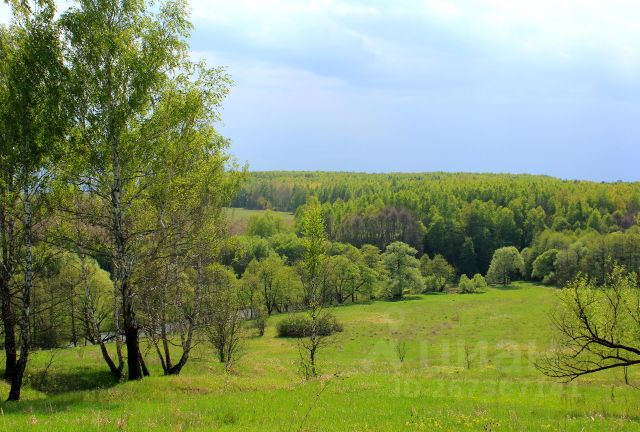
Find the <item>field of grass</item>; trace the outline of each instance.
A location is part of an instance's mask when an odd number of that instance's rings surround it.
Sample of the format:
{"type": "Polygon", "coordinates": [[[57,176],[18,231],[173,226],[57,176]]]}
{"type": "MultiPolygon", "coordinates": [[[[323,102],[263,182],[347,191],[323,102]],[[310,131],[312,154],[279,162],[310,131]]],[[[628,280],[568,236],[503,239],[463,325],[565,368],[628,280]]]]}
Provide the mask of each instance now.
{"type": "MultiPolygon", "coordinates": [[[[229,225],[230,234],[235,235],[245,234],[249,220],[252,216],[264,214],[265,210],[251,210],[240,208],[233,208],[229,207],[224,209],[229,225]]],[[[282,218],[284,223],[284,226],[289,228],[293,227],[294,221],[294,214],[286,212],[271,211],[282,218]]]]}
{"type": "MultiPolygon", "coordinates": [[[[543,377],[532,363],[549,348],[552,334],[547,315],[554,305],[554,289],[519,282],[508,288],[489,288],[486,293],[414,296],[399,302],[377,302],[339,307],[333,310],[346,329],[319,356],[322,377],[304,382],[297,372],[297,350],[295,341],[276,338],[275,323],[283,317],[271,317],[265,337],[248,336],[242,355],[232,373],[225,373],[208,347],[201,343],[180,377],[163,377],[151,351],[146,359],[154,376],[140,382],[114,383],[110,379],[95,347],[36,352],[29,367],[29,384],[20,403],[1,403],[0,431],[55,430],[112,430],[331,431],[536,430],[582,431],[640,430],[640,390],[624,384],[622,370],[592,376],[571,384],[559,384],[543,377]],[[401,363],[396,350],[399,343],[406,343],[406,357],[401,363]]],[[[630,370],[631,383],[640,383],[640,374],[630,370]]],[[[7,384],[0,384],[0,393],[7,395],[7,384]]]]}

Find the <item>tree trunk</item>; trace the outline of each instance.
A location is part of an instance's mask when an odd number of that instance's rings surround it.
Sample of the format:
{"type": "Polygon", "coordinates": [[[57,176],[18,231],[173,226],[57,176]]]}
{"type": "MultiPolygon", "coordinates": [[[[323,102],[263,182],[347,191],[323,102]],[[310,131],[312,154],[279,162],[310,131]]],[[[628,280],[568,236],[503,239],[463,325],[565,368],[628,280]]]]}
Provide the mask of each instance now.
{"type": "Polygon", "coordinates": [[[142,378],[142,371],[139,353],[139,336],[133,299],[134,293],[130,283],[131,265],[123,219],[121,197],[123,181],[121,171],[119,141],[119,133],[122,127],[118,122],[114,106],[115,100],[114,78],[112,68],[112,57],[110,52],[106,62],[107,83],[109,98],[107,105],[108,114],[107,139],[111,146],[111,160],[113,172],[113,178],[110,192],[112,216],[112,222],[111,233],[115,248],[114,265],[114,284],[119,285],[122,304],[123,324],[127,349],[128,380],[137,380],[142,378]]]}
{"type": "Polygon", "coordinates": [[[163,285],[161,311],[161,317],[160,328],[161,338],[163,346],[164,354],[165,371],[168,373],[173,367],[172,363],[171,358],[166,325],[167,325],[167,306],[168,296],[169,274],[170,274],[169,267],[169,263],[165,267],[165,280],[163,281],[163,285]]]}
{"type": "Polygon", "coordinates": [[[142,364],[141,366],[139,351],[139,339],[138,328],[136,324],[133,303],[132,292],[128,285],[128,281],[123,281],[121,290],[123,298],[123,308],[124,328],[126,341],[127,351],[128,380],[138,380],[143,377],[142,364]]]}
{"type": "Polygon", "coordinates": [[[114,183],[111,193],[113,216],[113,233],[116,250],[115,257],[115,279],[120,285],[120,293],[122,302],[123,324],[127,349],[128,380],[137,380],[142,378],[142,369],[139,354],[139,337],[135,314],[133,299],[134,294],[129,281],[130,274],[129,263],[123,224],[120,197],[121,187],[120,166],[117,143],[114,139],[112,149],[112,157],[114,173],[114,183]]]}
{"type": "Polygon", "coordinates": [[[17,356],[15,329],[15,324],[11,309],[11,297],[9,284],[9,280],[3,276],[0,280],[0,289],[1,305],[2,319],[5,337],[4,338],[5,358],[6,356],[4,378],[10,382],[15,372],[17,356]]]}
{"type": "Polygon", "coordinates": [[[30,317],[31,297],[33,282],[32,230],[31,223],[31,212],[30,191],[25,181],[24,200],[24,217],[25,261],[25,278],[23,290],[21,325],[21,333],[20,356],[16,364],[16,368],[11,380],[11,386],[8,399],[10,401],[18,401],[20,398],[24,374],[26,367],[30,349],[30,317]]]}
{"type": "Polygon", "coordinates": [[[78,344],[78,338],[76,324],[75,298],[75,290],[73,284],[70,297],[71,315],[71,321],[72,343],[75,348],[78,344]]]}
{"type": "Polygon", "coordinates": [[[168,375],[168,369],[165,362],[164,357],[160,349],[156,338],[152,336],[152,341],[157,354],[161,364],[161,366],[163,370],[164,375],[168,375]]]}
{"type": "Polygon", "coordinates": [[[140,350],[138,350],[138,359],[142,373],[145,377],[148,377],[150,374],[140,350]]]}
{"type": "Polygon", "coordinates": [[[117,285],[117,280],[114,275],[113,278],[113,290],[114,312],[114,325],[115,333],[116,353],[118,360],[118,368],[121,373],[124,368],[124,360],[122,350],[122,345],[120,321],[119,304],[118,300],[119,291],[117,285]]]}
{"type": "Polygon", "coordinates": [[[0,307],[1,315],[4,331],[5,364],[4,379],[10,381],[15,371],[17,358],[16,340],[15,331],[15,320],[12,312],[11,303],[11,279],[13,267],[13,256],[15,240],[13,228],[13,224],[8,219],[4,207],[0,207],[0,226],[2,241],[2,262],[0,265],[0,307]]]}

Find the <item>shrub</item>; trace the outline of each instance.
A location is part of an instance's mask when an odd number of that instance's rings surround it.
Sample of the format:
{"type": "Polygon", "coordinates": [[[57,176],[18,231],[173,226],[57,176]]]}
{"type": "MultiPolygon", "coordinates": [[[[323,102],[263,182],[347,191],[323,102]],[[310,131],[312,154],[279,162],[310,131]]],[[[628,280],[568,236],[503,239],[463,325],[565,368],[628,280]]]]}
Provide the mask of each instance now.
{"type": "Polygon", "coordinates": [[[469,279],[466,274],[462,274],[459,281],[458,286],[460,289],[462,293],[472,293],[476,291],[476,287],[474,283],[474,281],[469,279]]]}
{"type": "Polygon", "coordinates": [[[487,283],[485,279],[481,274],[477,273],[478,274],[475,274],[472,280],[475,286],[476,290],[483,290],[487,288],[487,283]]]}
{"type": "Polygon", "coordinates": [[[459,280],[458,286],[462,293],[474,293],[480,290],[484,290],[487,286],[485,279],[481,274],[475,274],[473,278],[469,279],[464,273],[459,280]]]}
{"type": "Polygon", "coordinates": [[[404,360],[406,356],[406,343],[405,341],[397,340],[395,346],[396,350],[396,354],[398,358],[401,363],[405,361],[404,360]]]}
{"type": "Polygon", "coordinates": [[[446,285],[446,280],[441,277],[431,275],[424,277],[425,292],[443,292],[446,285]]]}
{"type": "MultiPolygon", "coordinates": [[[[291,315],[280,321],[277,326],[278,337],[289,337],[296,338],[309,337],[311,334],[311,320],[308,316],[302,315],[291,315]]],[[[341,332],[343,329],[342,325],[338,322],[334,315],[330,314],[326,314],[319,318],[318,325],[318,331],[320,336],[328,336],[336,332],[341,332]]]]}

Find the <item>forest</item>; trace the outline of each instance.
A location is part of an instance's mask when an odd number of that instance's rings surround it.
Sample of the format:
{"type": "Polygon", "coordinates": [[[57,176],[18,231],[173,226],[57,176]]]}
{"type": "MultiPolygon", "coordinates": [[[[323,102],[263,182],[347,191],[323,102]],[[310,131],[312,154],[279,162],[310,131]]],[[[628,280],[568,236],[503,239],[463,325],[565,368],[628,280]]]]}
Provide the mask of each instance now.
{"type": "Polygon", "coordinates": [[[551,284],[562,285],[582,271],[601,279],[616,261],[633,271],[639,271],[639,238],[640,183],[599,183],[530,175],[451,173],[381,174],[309,172],[254,172],[241,187],[233,205],[253,209],[270,209],[294,212],[301,210],[308,203],[322,205],[329,239],[358,246],[369,244],[382,248],[394,241],[401,241],[430,256],[441,255],[454,266],[458,274],[486,273],[495,250],[507,246],[514,246],[522,253],[526,266],[525,277],[551,284]],[[532,277],[534,263],[539,257],[538,269],[532,277]]]}

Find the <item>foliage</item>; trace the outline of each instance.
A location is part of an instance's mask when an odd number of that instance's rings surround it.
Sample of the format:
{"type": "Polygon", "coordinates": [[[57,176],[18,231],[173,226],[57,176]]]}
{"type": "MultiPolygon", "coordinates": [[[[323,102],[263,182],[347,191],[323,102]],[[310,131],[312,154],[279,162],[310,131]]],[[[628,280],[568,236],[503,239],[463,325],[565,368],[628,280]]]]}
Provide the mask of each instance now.
{"type": "Polygon", "coordinates": [[[222,264],[233,268],[238,276],[242,275],[251,261],[255,259],[259,260],[265,258],[271,254],[272,250],[267,240],[256,236],[235,236],[226,240],[221,247],[219,260],[222,264]]]}
{"type": "Polygon", "coordinates": [[[494,284],[501,284],[505,286],[511,282],[512,278],[520,276],[524,270],[524,262],[520,254],[516,248],[514,246],[497,249],[494,254],[487,275],[487,282],[494,284]]]}
{"type": "Polygon", "coordinates": [[[473,276],[472,281],[476,290],[483,290],[487,288],[487,283],[485,279],[481,274],[477,273],[473,276]]]}
{"type": "Polygon", "coordinates": [[[242,279],[245,302],[253,310],[263,308],[269,316],[275,311],[286,312],[291,305],[300,303],[301,285],[300,279],[294,268],[287,266],[282,258],[274,254],[272,254],[265,258],[252,260],[247,267],[242,279]]]}
{"type": "Polygon", "coordinates": [[[433,291],[442,292],[449,283],[453,282],[455,275],[455,269],[446,260],[442,255],[437,255],[431,260],[427,254],[424,254],[420,259],[420,271],[425,280],[426,287],[427,291],[433,291]]]}
{"type": "Polygon", "coordinates": [[[294,233],[290,232],[291,233],[281,233],[271,236],[268,240],[270,247],[279,255],[285,257],[288,265],[293,265],[301,260],[304,254],[305,248],[304,241],[294,233]]]}
{"type": "Polygon", "coordinates": [[[250,217],[247,225],[246,234],[252,236],[257,236],[266,238],[271,237],[276,234],[286,231],[284,219],[280,214],[268,210],[259,215],[253,215],[250,217]]]}
{"type": "Polygon", "coordinates": [[[320,269],[325,251],[326,244],[325,223],[321,207],[315,206],[305,209],[302,219],[302,226],[303,242],[305,248],[301,264],[303,285],[305,292],[305,301],[310,305],[319,301],[320,294],[318,291],[319,285],[320,269]]]}
{"type": "Polygon", "coordinates": [[[479,291],[482,291],[487,288],[487,284],[484,277],[479,274],[475,274],[471,280],[464,274],[460,276],[458,284],[459,289],[463,293],[475,293],[479,291]]]}
{"type": "Polygon", "coordinates": [[[419,269],[420,262],[414,255],[418,252],[407,244],[400,242],[394,242],[389,245],[382,256],[389,278],[389,286],[387,296],[393,299],[400,299],[404,296],[405,291],[417,293],[422,291],[423,287],[423,281],[419,269]]]}
{"type": "Polygon", "coordinates": [[[208,287],[207,294],[204,300],[206,315],[205,328],[209,342],[214,348],[221,363],[226,363],[230,368],[240,352],[242,341],[242,318],[240,314],[243,305],[239,302],[238,281],[232,271],[219,265],[212,265],[206,269],[205,277],[205,283],[208,287]]]}
{"type": "Polygon", "coordinates": [[[542,280],[543,283],[549,285],[555,283],[555,265],[557,257],[559,251],[556,249],[549,249],[537,257],[533,262],[531,276],[533,279],[542,280]]]}
{"type": "MultiPolygon", "coordinates": [[[[312,321],[306,314],[293,314],[279,321],[276,328],[279,337],[303,338],[311,336],[314,330],[312,321]]],[[[329,336],[337,332],[343,332],[343,326],[337,320],[333,314],[327,313],[317,319],[317,327],[315,330],[319,336],[329,336]]]]}
{"type": "Polygon", "coordinates": [[[252,174],[237,196],[234,205],[249,208],[269,208],[294,212],[312,202],[322,207],[329,239],[352,243],[358,247],[367,242],[382,248],[397,239],[433,256],[440,254],[462,274],[486,273],[495,250],[504,246],[515,246],[520,250],[532,246],[536,238],[548,229],[559,234],[589,232],[604,236],[617,231],[624,232],[635,226],[640,209],[640,183],[596,183],[584,181],[566,181],[544,176],[497,174],[439,173],[399,174],[374,174],[307,172],[261,172],[252,174]],[[424,237],[420,232],[419,223],[424,226],[424,237]]]}
{"type": "Polygon", "coordinates": [[[458,284],[458,286],[462,293],[474,293],[476,290],[475,284],[465,275],[467,274],[463,274],[462,276],[461,274],[458,284]]]}
{"type": "Polygon", "coordinates": [[[636,273],[627,273],[623,266],[615,265],[608,275],[603,286],[598,286],[593,279],[583,276],[578,277],[567,285],[559,294],[560,306],[551,319],[559,337],[559,346],[552,354],[539,361],[537,366],[546,375],[564,380],[572,380],[585,375],[620,367],[625,369],[629,366],[640,364],[640,347],[637,336],[640,329],[640,289],[636,273]]]}

